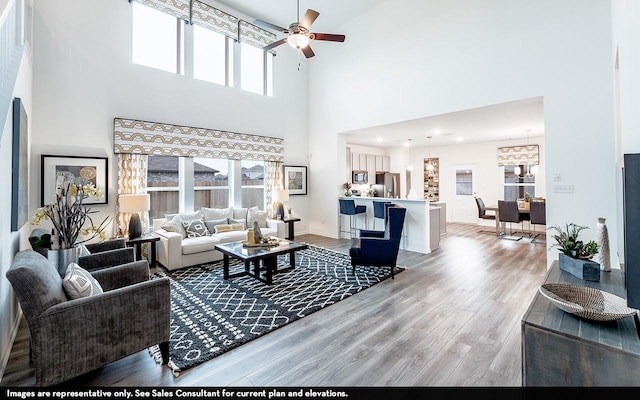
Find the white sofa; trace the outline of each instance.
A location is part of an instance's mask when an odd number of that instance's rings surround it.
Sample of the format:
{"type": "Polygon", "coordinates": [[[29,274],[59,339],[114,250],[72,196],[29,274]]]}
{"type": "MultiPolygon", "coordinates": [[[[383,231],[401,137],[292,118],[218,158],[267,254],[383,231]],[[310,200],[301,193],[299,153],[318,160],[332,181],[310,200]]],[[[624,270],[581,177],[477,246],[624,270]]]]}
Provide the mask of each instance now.
{"type": "Polygon", "coordinates": [[[237,209],[231,208],[224,209],[203,208],[195,212],[169,215],[163,218],[153,220],[153,230],[161,238],[157,243],[157,261],[168,270],[172,270],[223,259],[223,254],[214,249],[216,244],[246,240],[248,228],[253,228],[253,220],[258,219],[261,223],[261,233],[266,236],[285,238],[285,225],[283,221],[265,218],[267,214],[254,208],[250,209],[243,208],[237,209]],[[209,233],[202,236],[188,237],[186,232],[180,232],[175,227],[176,216],[182,221],[200,221],[206,226],[209,233]],[[246,224],[244,229],[240,229],[215,233],[214,226],[242,223],[246,224]],[[264,213],[261,218],[251,218],[259,213],[264,213]],[[170,221],[174,221],[174,226],[171,226],[170,221]]]}

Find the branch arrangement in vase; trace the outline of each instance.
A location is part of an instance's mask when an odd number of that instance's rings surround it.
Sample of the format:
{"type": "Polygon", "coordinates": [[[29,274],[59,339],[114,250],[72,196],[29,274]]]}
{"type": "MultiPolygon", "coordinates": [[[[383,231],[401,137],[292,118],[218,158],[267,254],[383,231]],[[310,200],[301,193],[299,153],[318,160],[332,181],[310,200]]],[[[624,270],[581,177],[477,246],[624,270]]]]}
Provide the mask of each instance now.
{"type": "Polygon", "coordinates": [[[43,220],[50,220],[53,225],[51,244],[53,249],[57,248],[64,249],[71,248],[81,243],[86,242],[96,237],[102,242],[107,238],[104,231],[110,219],[108,215],[99,225],[95,225],[90,215],[97,212],[84,205],[83,201],[90,197],[97,199],[102,198],[102,192],[86,179],[81,177],[75,177],[71,172],[58,172],[56,176],[56,194],[54,202],[38,209],[32,220],[32,225],[40,225],[43,220]],[[79,236],[83,236],[84,240],[79,240],[79,236]]]}

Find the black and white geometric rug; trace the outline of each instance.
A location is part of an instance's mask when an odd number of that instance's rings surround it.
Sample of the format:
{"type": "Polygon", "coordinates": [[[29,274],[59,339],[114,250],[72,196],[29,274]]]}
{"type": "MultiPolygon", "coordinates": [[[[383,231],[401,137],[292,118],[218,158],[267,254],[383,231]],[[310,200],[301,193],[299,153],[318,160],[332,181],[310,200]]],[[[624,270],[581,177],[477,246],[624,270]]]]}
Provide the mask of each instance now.
{"type": "MultiPolygon", "coordinates": [[[[171,271],[155,272],[156,277],[168,276],[171,280],[171,307],[170,366],[176,376],[183,370],[197,365],[287,324],[299,319],[370,287],[390,277],[390,269],[386,267],[357,267],[353,276],[349,255],[311,245],[308,249],[296,252],[296,268],[290,271],[273,275],[273,285],[268,285],[248,276],[224,280],[222,276],[222,261],[171,271]]],[[[231,273],[245,269],[243,263],[231,259],[231,273]]],[[[278,265],[288,266],[290,258],[286,255],[278,257],[278,265]]],[[[150,350],[152,355],[158,359],[157,348],[150,350]]],[[[404,268],[396,267],[395,273],[401,272],[404,268]]]]}

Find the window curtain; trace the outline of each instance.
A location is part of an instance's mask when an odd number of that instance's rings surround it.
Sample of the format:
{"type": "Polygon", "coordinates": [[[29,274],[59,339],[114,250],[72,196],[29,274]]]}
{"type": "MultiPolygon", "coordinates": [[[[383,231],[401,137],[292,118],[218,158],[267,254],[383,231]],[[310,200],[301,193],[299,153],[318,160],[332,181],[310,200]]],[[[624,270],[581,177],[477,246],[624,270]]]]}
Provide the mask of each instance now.
{"type": "Polygon", "coordinates": [[[265,209],[270,214],[270,218],[275,218],[275,211],[273,208],[273,195],[275,191],[282,188],[282,177],[281,173],[283,166],[283,162],[279,161],[267,161],[265,164],[265,209]]]}
{"type": "Polygon", "coordinates": [[[208,5],[200,1],[194,0],[192,8],[192,12],[191,23],[216,32],[229,37],[237,41],[238,37],[238,18],[208,5]]]}
{"type": "Polygon", "coordinates": [[[499,147],[497,156],[498,166],[513,165],[525,165],[529,164],[534,165],[539,165],[539,145],[524,145],[522,146],[499,147]]]}
{"type": "Polygon", "coordinates": [[[186,21],[190,21],[191,17],[191,0],[129,0],[140,3],[155,9],[170,15],[181,19],[186,21]]]}
{"type": "MultiPolygon", "coordinates": [[[[147,194],[147,184],[148,156],[143,154],[123,154],[117,154],[118,170],[118,195],[125,194],[147,194]]],[[[122,237],[127,234],[129,218],[129,213],[119,212],[119,197],[116,202],[116,216],[115,233],[116,237],[122,237]]],[[[148,232],[149,224],[149,215],[146,211],[140,214],[144,233],[148,232]]]]}
{"type": "Polygon", "coordinates": [[[114,150],[116,154],[125,153],[163,155],[241,160],[276,161],[284,161],[284,139],[257,135],[236,133],[212,129],[200,128],[146,121],[114,118],[114,150]]]}
{"type": "MultiPolygon", "coordinates": [[[[238,39],[241,43],[245,43],[261,49],[270,44],[276,40],[276,35],[241,19],[238,24],[238,39]]],[[[275,50],[273,49],[267,51],[270,53],[275,54],[275,50]]]]}

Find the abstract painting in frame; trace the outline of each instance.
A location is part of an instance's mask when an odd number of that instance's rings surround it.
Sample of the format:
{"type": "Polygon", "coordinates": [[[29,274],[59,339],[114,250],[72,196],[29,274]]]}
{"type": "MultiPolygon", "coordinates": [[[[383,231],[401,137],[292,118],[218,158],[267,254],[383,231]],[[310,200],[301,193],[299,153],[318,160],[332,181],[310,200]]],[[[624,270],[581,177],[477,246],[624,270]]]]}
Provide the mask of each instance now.
{"type": "Polygon", "coordinates": [[[284,180],[283,185],[285,189],[288,189],[290,195],[307,195],[307,166],[297,166],[285,165],[284,168],[283,178],[284,180]]]}
{"type": "Polygon", "coordinates": [[[56,182],[56,174],[59,172],[69,172],[77,177],[81,177],[86,179],[102,192],[102,196],[99,200],[92,197],[85,198],[83,204],[108,204],[108,170],[107,165],[108,161],[107,157],[94,157],[51,155],[41,155],[41,205],[43,206],[55,202],[56,182]]]}
{"type": "Polygon", "coordinates": [[[28,136],[28,120],[26,112],[20,98],[14,98],[13,107],[12,167],[12,196],[11,219],[11,231],[17,231],[28,221],[28,180],[29,172],[28,153],[29,149],[28,136]]]}

